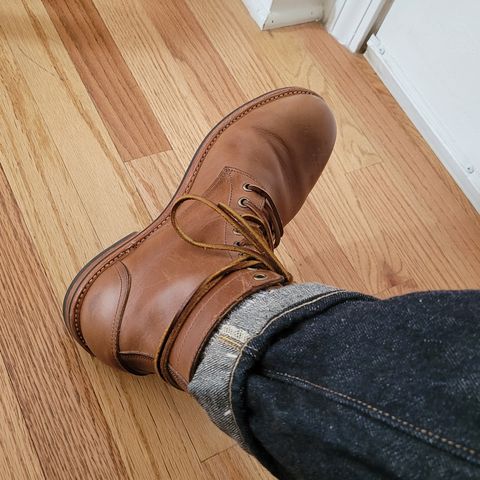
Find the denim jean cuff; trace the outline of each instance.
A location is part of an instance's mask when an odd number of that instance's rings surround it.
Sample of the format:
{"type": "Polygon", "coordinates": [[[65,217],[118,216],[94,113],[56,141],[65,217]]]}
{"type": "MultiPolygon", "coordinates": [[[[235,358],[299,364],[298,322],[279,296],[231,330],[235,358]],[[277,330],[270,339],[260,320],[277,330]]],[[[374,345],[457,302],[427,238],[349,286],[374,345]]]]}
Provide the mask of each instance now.
{"type": "Polygon", "coordinates": [[[318,299],[341,291],[337,288],[321,284],[311,283],[307,284],[294,284],[278,288],[274,288],[256,293],[244,300],[231,311],[221,322],[204,349],[201,360],[189,385],[189,392],[200,404],[206,411],[213,422],[223,431],[238,442],[243,448],[248,449],[243,439],[232,409],[232,380],[235,369],[239,362],[244,348],[253,338],[257,336],[274,321],[298,306],[303,306],[318,299]]]}

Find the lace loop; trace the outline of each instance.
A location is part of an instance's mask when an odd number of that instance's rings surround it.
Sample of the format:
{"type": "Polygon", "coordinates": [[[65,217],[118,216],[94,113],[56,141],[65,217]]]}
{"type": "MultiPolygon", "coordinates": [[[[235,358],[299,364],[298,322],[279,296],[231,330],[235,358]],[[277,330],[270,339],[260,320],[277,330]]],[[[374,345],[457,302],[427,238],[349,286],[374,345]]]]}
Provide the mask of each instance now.
{"type": "MultiPolygon", "coordinates": [[[[183,309],[177,314],[168,330],[164,335],[156,356],[156,364],[159,374],[168,382],[174,386],[178,386],[168,367],[170,353],[180,330],[193,310],[207,293],[211,291],[221,280],[231,273],[239,270],[263,268],[277,273],[283,277],[285,282],[292,282],[292,276],[275,256],[273,249],[279,241],[278,232],[282,231],[278,227],[273,234],[269,222],[263,218],[263,214],[259,210],[257,215],[256,206],[252,207],[253,203],[248,200],[244,202],[254,214],[247,213],[242,216],[230,207],[222,203],[216,204],[203,197],[189,194],[178,198],[172,207],[171,216],[171,223],[173,228],[183,240],[192,245],[204,249],[235,252],[240,255],[218,271],[211,275],[202,282],[187,302],[183,309]],[[238,244],[228,245],[199,242],[189,236],[179,225],[177,215],[179,207],[187,201],[198,201],[217,213],[222,218],[242,235],[253,248],[247,248],[238,244]]],[[[256,281],[267,277],[257,274],[256,281]]],[[[278,222],[275,218],[273,223],[278,222]]]]}
{"type": "Polygon", "coordinates": [[[222,203],[216,204],[209,200],[203,197],[191,194],[180,197],[175,203],[172,208],[171,217],[171,222],[173,227],[180,237],[190,244],[201,248],[213,250],[230,251],[244,255],[249,258],[254,258],[268,269],[274,271],[291,280],[291,276],[285,268],[277,258],[273,252],[273,248],[277,240],[274,241],[268,225],[258,216],[249,214],[241,215],[230,207],[222,203]],[[200,242],[193,239],[182,230],[178,223],[176,215],[179,207],[187,201],[198,201],[213,210],[242,235],[256,250],[236,245],[215,244],[200,242]],[[262,226],[266,231],[267,235],[267,239],[261,235],[250,225],[248,220],[256,223],[262,226]]]}

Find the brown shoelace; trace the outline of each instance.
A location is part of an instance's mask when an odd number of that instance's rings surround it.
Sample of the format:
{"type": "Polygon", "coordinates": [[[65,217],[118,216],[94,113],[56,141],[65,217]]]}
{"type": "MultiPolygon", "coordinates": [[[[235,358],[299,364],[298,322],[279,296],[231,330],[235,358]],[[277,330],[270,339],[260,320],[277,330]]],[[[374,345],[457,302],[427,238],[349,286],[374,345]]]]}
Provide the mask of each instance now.
{"type": "Polygon", "coordinates": [[[185,195],[181,197],[174,203],[171,213],[171,220],[172,226],[182,239],[191,244],[200,248],[212,250],[236,252],[240,255],[220,270],[206,278],[192,295],[183,309],[179,312],[168,330],[163,337],[156,358],[156,364],[158,372],[164,380],[173,385],[178,386],[168,367],[168,359],[175,340],[188,317],[204,296],[229,274],[247,268],[262,268],[275,272],[284,277],[286,283],[292,282],[292,276],[275,256],[273,250],[278,244],[283,231],[281,221],[272,200],[263,189],[247,184],[250,190],[265,196],[265,213],[244,196],[240,206],[249,209],[251,213],[240,214],[226,204],[220,203],[216,204],[203,197],[195,195],[185,195]],[[179,225],[176,217],[179,207],[187,201],[195,201],[200,202],[214,211],[233,227],[235,232],[245,239],[241,242],[237,242],[233,245],[202,243],[195,240],[186,234],[179,225]]]}

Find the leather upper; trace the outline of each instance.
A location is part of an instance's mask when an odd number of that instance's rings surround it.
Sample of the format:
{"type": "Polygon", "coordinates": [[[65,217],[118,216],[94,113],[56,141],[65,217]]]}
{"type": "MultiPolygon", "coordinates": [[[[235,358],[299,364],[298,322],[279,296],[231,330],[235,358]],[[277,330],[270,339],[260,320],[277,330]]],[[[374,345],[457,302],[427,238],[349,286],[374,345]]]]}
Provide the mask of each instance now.
{"type": "MultiPolygon", "coordinates": [[[[290,281],[284,271],[260,264],[221,275],[204,294],[198,290],[208,278],[241,256],[238,252],[202,248],[184,240],[173,226],[171,217],[167,216],[156,229],[124,256],[103,271],[90,286],[81,305],[79,326],[89,350],[107,364],[139,374],[153,373],[158,369],[159,355],[164,357],[171,377],[169,381],[182,388],[186,388],[203,345],[220,318],[243,298],[258,290],[290,281]],[[203,294],[179,326],[175,324],[185,307],[190,308],[192,296],[203,294]]],[[[215,204],[226,205],[250,222],[254,231],[266,237],[265,229],[253,217],[263,218],[271,233],[278,222],[284,227],[297,213],[322,171],[329,157],[335,141],[335,125],[332,114],[322,99],[311,92],[293,88],[288,94],[268,101],[248,110],[239,118],[226,117],[215,135],[194,157],[185,188],[176,194],[178,198],[184,193],[204,198],[215,204]]],[[[235,227],[207,205],[197,201],[184,201],[175,212],[175,223],[188,237],[202,243],[249,247],[248,242],[235,227]]]]}

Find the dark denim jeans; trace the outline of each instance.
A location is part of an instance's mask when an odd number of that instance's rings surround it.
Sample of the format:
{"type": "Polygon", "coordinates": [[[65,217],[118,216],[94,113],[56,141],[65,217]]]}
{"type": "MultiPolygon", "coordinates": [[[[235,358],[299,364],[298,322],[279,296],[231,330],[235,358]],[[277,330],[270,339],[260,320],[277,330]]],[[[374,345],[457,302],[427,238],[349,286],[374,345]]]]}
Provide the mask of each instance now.
{"type": "Polygon", "coordinates": [[[234,416],[247,448],[279,479],[474,479],[480,479],[480,291],[444,291],[412,294],[381,300],[349,292],[340,292],[284,314],[244,345],[232,375],[229,395],[234,416]]]}

